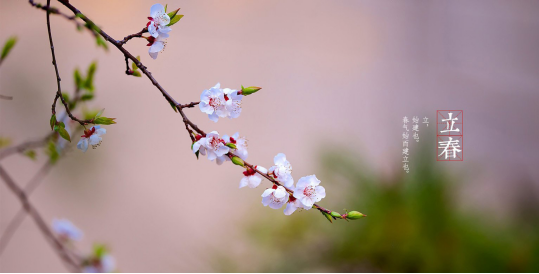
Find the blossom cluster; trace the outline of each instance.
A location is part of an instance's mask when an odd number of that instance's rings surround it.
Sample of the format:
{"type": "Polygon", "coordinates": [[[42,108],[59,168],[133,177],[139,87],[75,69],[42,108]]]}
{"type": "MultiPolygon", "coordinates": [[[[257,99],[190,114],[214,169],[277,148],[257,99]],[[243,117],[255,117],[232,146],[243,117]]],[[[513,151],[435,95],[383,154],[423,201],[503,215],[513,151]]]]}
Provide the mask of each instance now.
{"type": "Polygon", "coordinates": [[[292,167],[285,154],[281,153],[277,154],[274,158],[274,165],[267,169],[261,166],[256,165],[252,167],[243,164],[248,155],[247,146],[247,140],[237,133],[230,137],[225,135],[221,138],[217,131],[212,131],[204,136],[200,135],[196,135],[196,140],[192,146],[193,153],[199,153],[206,156],[211,161],[215,160],[219,165],[228,160],[232,160],[235,164],[239,164],[247,169],[243,173],[244,177],[240,181],[240,188],[246,187],[255,188],[259,186],[262,180],[261,174],[269,177],[277,182],[272,187],[265,190],[262,195],[262,205],[275,209],[279,209],[286,203],[287,205],[284,211],[285,215],[290,215],[298,209],[304,209],[308,210],[312,208],[314,204],[326,196],[324,187],[320,186],[320,182],[315,175],[306,176],[299,179],[294,187],[294,180],[291,174],[292,167]],[[234,161],[238,156],[240,160],[234,161]]]}
{"type": "Polygon", "coordinates": [[[243,97],[240,91],[228,88],[220,89],[220,83],[218,83],[213,87],[203,91],[200,98],[200,102],[199,107],[201,111],[207,114],[210,120],[217,122],[221,116],[221,118],[227,117],[231,119],[239,117],[241,110],[241,101],[243,97]]]}
{"type": "MultiPolygon", "coordinates": [[[[83,258],[83,261],[81,262],[82,272],[87,273],[108,273],[115,272],[116,268],[114,259],[108,252],[104,246],[100,245],[96,245],[93,252],[89,255],[83,258]]],[[[63,243],[71,244],[75,241],[79,241],[83,238],[83,233],[67,219],[54,219],[52,225],[52,229],[60,241],[63,243]]]]}
{"type": "Polygon", "coordinates": [[[171,29],[168,25],[170,22],[170,16],[166,13],[164,5],[158,4],[154,4],[150,10],[150,16],[147,18],[150,20],[147,24],[148,31],[151,36],[147,38],[148,42],[149,42],[147,46],[150,46],[149,51],[149,55],[154,59],[156,59],[159,52],[165,49],[166,44],[166,40],[169,36],[171,29]]]}

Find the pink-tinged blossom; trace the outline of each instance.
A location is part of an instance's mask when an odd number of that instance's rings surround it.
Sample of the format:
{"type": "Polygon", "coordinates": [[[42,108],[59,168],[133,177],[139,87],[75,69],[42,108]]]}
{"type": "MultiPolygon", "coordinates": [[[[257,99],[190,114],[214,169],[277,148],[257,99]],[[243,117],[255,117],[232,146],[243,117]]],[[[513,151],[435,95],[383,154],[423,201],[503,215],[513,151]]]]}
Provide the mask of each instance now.
{"type": "Polygon", "coordinates": [[[296,199],[300,200],[305,207],[306,210],[312,208],[313,204],[319,201],[326,196],[325,187],[319,186],[320,182],[315,175],[311,175],[300,178],[298,182],[294,191],[293,195],[296,199]]]}
{"type": "Polygon", "coordinates": [[[298,209],[309,209],[312,207],[307,207],[298,199],[292,196],[290,196],[286,207],[284,210],[284,214],[286,215],[290,215],[293,213],[298,209]]]}
{"type": "Polygon", "coordinates": [[[244,188],[242,187],[248,186],[251,188],[256,188],[261,183],[262,179],[262,177],[254,170],[250,168],[247,169],[247,170],[242,173],[245,175],[241,180],[240,183],[239,188],[244,188]]]}
{"type": "Polygon", "coordinates": [[[218,82],[215,86],[207,90],[204,90],[201,95],[199,107],[201,111],[207,114],[211,121],[217,122],[220,116],[221,118],[227,117],[228,113],[226,106],[226,102],[223,91],[220,89],[220,85],[218,82]]]}
{"type": "Polygon", "coordinates": [[[83,238],[83,233],[67,219],[54,219],[52,224],[52,228],[54,232],[58,235],[59,239],[63,241],[78,241],[83,238]]]}
{"type": "Polygon", "coordinates": [[[147,24],[148,31],[153,38],[157,38],[163,34],[167,34],[166,36],[168,37],[168,33],[171,29],[167,26],[170,22],[170,18],[161,4],[154,4],[151,8],[150,13],[150,17],[147,18],[150,20],[147,24]]]}
{"type": "Polygon", "coordinates": [[[84,152],[86,152],[89,146],[91,145],[93,149],[95,149],[101,144],[102,140],[101,134],[102,135],[106,134],[106,129],[102,128],[99,126],[93,126],[93,127],[84,131],[84,135],[81,136],[81,140],[77,143],[77,148],[83,151],[84,152]]]}
{"type": "Polygon", "coordinates": [[[290,163],[286,159],[286,155],[282,153],[278,153],[274,158],[274,166],[270,167],[269,172],[269,174],[275,178],[280,182],[286,187],[288,188],[292,187],[294,182],[291,174],[292,170],[292,167],[290,163]]]}
{"type": "Polygon", "coordinates": [[[164,50],[166,46],[166,39],[168,36],[168,34],[163,34],[156,38],[155,38],[151,36],[147,38],[148,42],[147,46],[151,46],[150,47],[148,51],[150,56],[154,59],[156,59],[159,53],[163,51],[165,51],[164,50]]]}
{"type": "Polygon", "coordinates": [[[283,186],[281,186],[273,185],[273,187],[265,190],[261,196],[263,197],[262,199],[262,203],[264,206],[268,206],[273,209],[278,209],[282,207],[288,200],[289,196],[289,194],[283,186]]]}
{"type": "Polygon", "coordinates": [[[193,144],[193,151],[195,154],[198,150],[203,155],[207,154],[207,158],[211,161],[216,160],[217,164],[222,164],[227,158],[226,154],[230,151],[230,148],[226,146],[224,140],[220,138],[217,131],[212,131],[205,136],[201,138],[193,144]]]}
{"type": "Polygon", "coordinates": [[[224,91],[226,103],[226,108],[228,112],[228,116],[230,119],[239,117],[240,114],[242,109],[241,108],[241,102],[243,95],[238,94],[238,91],[232,89],[226,88],[222,90],[224,91]]]}
{"type": "Polygon", "coordinates": [[[234,135],[230,137],[227,135],[223,135],[223,140],[227,143],[231,143],[235,145],[237,149],[231,149],[231,153],[232,152],[243,160],[247,160],[248,154],[247,147],[248,147],[247,143],[247,139],[245,137],[241,137],[240,138],[239,133],[235,133],[234,135]]]}

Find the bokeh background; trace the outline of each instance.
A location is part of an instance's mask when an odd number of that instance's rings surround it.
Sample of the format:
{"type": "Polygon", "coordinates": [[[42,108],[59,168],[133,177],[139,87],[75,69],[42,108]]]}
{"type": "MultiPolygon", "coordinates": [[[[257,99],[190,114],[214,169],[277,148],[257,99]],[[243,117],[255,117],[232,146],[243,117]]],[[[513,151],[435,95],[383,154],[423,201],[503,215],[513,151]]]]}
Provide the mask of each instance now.
{"type": "MultiPolygon", "coordinates": [[[[293,165],[295,179],[316,173],[329,194],[320,204],[339,211],[356,209],[369,216],[358,221],[330,223],[316,211],[301,211],[289,216],[262,206],[260,195],[269,182],[255,189],[238,189],[242,170],[229,164],[221,166],[193,156],[182,122],[147,78],[126,77],[124,57],[116,50],[103,51],[88,32],[78,32],[72,23],[56,16],[51,17],[57,55],[64,91],[73,92],[72,72],[97,60],[96,97],[87,108],[106,108],[106,116],[117,118],[118,124],[109,127],[100,148],[83,153],[73,148],[60,160],[31,197],[47,219],[68,218],[86,233],[78,247],[84,253],[96,242],[109,246],[121,272],[293,271],[495,271],[539,271],[539,183],[538,106],[539,94],[539,1],[180,1],[170,0],[169,8],[180,7],[185,17],[174,26],[165,51],[155,61],[149,58],[145,40],[133,39],[126,47],[144,62],[159,82],[178,100],[185,103],[198,100],[200,93],[219,81],[223,87],[239,88],[241,84],[263,86],[263,90],[245,99],[240,118],[214,123],[196,108],[186,112],[201,128],[231,135],[237,132],[249,138],[249,161],[269,168],[276,153],[284,152],[293,165]],[[434,121],[437,109],[462,109],[465,113],[465,156],[464,162],[436,162],[434,121]],[[402,116],[429,117],[432,127],[420,127],[420,142],[411,145],[410,174],[401,171],[402,116]]],[[[24,1],[0,1],[0,42],[15,34],[20,40],[0,68],[0,93],[15,97],[12,101],[0,100],[0,136],[12,138],[14,144],[43,136],[49,132],[50,107],[56,87],[46,31],[45,14],[24,1]]],[[[36,272],[65,271],[64,266],[28,217],[0,257],[0,272],[36,272]]],[[[70,0],[116,40],[140,30],[146,23],[152,1],[70,0]]],[[[36,162],[18,154],[1,162],[19,184],[25,184],[48,158],[40,150],[36,162]]],[[[4,230],[21,205],[2,183],[0,187],[0,232],[4,230]]]]}

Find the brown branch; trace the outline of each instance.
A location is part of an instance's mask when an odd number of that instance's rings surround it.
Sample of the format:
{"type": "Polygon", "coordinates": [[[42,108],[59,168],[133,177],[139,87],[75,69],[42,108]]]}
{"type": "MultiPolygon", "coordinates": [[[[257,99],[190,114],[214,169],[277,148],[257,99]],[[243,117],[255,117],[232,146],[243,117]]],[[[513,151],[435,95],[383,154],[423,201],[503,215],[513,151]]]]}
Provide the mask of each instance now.
{"type": "MultiPolygon", "coordinates": [[[[99,29],[98,33],[107,41],[112,44],[123,53],[125,57],[130,59],[136,64],[152,83],[162,94],[168,102],[176,107],[182,118],[188,132],[191,136],[190,127],[198,133],[205,136],[205,133],[197,125],[190,121],[183,111],[183,108],[193,107],[199,103],[192,102],[192,103],[183,105],[177,102],[157,81],[142,63],[123,47],[123,45],[132,38],[137,37],[138,34],[142,35],[144,29],[140,32],[136,34],[128,36],[121,41],[115,40],[101,29],[99,29]]],[[[69,9],[76,15],[89,25],[95,26],[95,23],[77,9],[66,0],[57,0],[69,9]]],[[[333,211],[324,208],[314,203],[314,207],[320,211],[329,214],[333,211]]],[[[281,184],[266,174],[263,174],[255,169],[257,172],[275,184],[281,185],[281,184]]],[[[285,188],[289,193],[293,194],[292,190],[285,188]]],[[[248,167],[252,168],[252,165],[245,163],[248,167]]],[[[346,219],[346,214],[342,215],[343,219],[346,219]]]]}
{"type": "Polygon", "coordinates": [[[56,103],[59,97],[63,104],[68,115],[72,120],[76,121],[82,125],[88,124],[92,120],[81,120],[77,118],[72,114],[66,101],[62,93],[61,84],[61,80],[59,72],[55,55],[51,29],[50,24],[50,15],[51,11],[50,6],[50,0],[47,0],[46,11],[47,27],[50,46],[52,58],[52,63],[54,67],[56,75],[57,85],[57,93],[53,102],[52,107],[52,114],[55,115],[56,113],[56,103]]]}
{"type": "Polygon", "coordinates": [[[125,39],[118,41],[117,41],[119,45],[123,46],[125,44],[130,40],[133,38],[141,38],[144,33],[148,32],[148,31],[147,27],[134,34],[129,35],[123,38],[125,39]]]}
{"type": "Polygon", "coordinates": [[[19,200],[23,206],[24,210],[30,215],[36,224],[39,229],[54,249],[58,254],[64,263],[69,267],[71,271],[80,271],[80,263],[75,261],[69,254],[69,253],[62,243],[56,237],[35,207],[31,204],[27,197],[25,193],[15,182],[9,175],[1,165],[0,168],[0,176],[9,188],[15,195],[19,200]]]}

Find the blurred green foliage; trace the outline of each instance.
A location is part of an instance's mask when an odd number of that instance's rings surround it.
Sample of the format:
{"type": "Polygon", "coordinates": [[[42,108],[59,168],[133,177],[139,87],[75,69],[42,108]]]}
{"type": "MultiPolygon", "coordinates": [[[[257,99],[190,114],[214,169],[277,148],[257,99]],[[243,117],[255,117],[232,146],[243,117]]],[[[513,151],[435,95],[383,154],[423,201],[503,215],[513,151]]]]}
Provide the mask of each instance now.
{"type": "Polygon", "coordinates": [[[390,178],[377,178],[356,156],[344,151],[322,153],[322,181],[329,193],[342,189],[342,193],[338,193],[323,200],[321,204],[338,211],[343,206],[359,210],[369,216],[360,220],[348,223],[341,221],[332,224],[311,211],[295,213],[291,217],[270,215],[253,220],[247,231],[254,246],[241,261],[235,261],[229,257],[218,257],[218,264],[222,271],[310,272],[480,272],[539,272],[539,227],[537,203],[527,203],[524,217],[501,223],[469,209],[465,212],[458,209],[455,192],[461,185],[462,176],[450,176],[447,171],[440,170],[433,156],[434,152],[423,147],[419,153],[412,158],[413,164],[410,174],[403,172],[390,178]]]}

